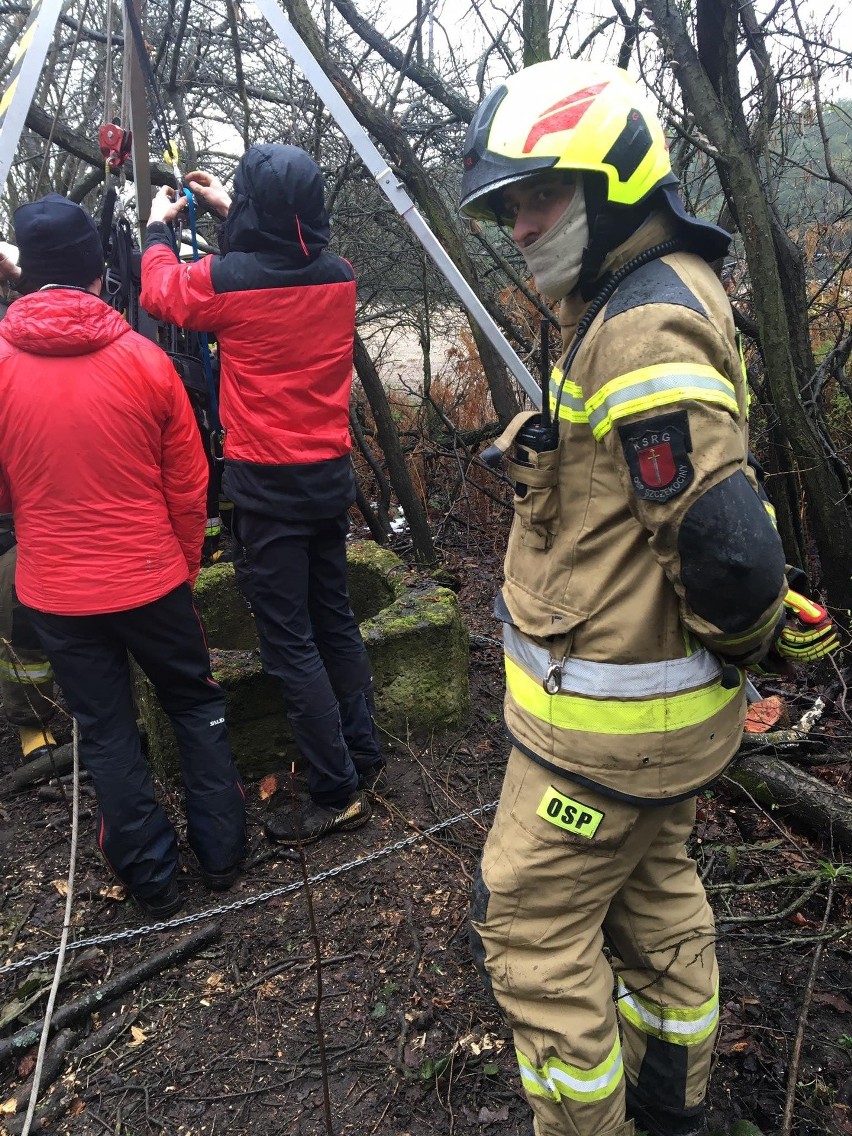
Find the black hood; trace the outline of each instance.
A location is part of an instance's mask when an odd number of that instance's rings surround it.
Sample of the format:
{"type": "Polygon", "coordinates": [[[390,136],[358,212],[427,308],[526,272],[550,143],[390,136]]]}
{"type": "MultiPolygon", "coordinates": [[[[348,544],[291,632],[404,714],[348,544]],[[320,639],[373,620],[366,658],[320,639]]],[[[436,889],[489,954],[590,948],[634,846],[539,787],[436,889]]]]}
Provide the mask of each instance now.
{"type": "Polygon", "coordinates": [[[329,221],[324,202],[324,182],[321,171],[310,155],[299,147],[282,144],[253,145],[241,158],[235,174],[231,208],[221,231],[222,251],[263,252],[279,253],[296,265],[303,265],[316,259],[329,242],[329,221]]]}

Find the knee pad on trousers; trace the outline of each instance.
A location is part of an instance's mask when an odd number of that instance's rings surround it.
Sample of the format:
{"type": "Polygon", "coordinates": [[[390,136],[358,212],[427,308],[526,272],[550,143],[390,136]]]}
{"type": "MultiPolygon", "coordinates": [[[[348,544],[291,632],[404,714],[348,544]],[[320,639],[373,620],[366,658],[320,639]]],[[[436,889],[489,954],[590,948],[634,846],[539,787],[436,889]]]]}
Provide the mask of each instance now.
{"type": "Polygon", "coordinates": [[[628,1118],[634,1120],[637,1126],[652,1136],[703,1136],[706,1132],[705,1107],[704,1102],[692,1108],[676,1109],[668,1109],[656,1102],[649,1101],[645,1095],[640,1093],[634,1085],[626,1081],[626,1111],[628,1118]]]}
{"type": "Polygon", "coordinates": [[[478,867],[472,890],[470,913],[469,936],[469,941],[474,964],[483,984],[488,992],[493,995],[492,983],[485,966],[485,949],[481,936],[474,926],[474,922],[483,922],[486,917],[490,893],[482,875],[481,868],[478,867]]]}

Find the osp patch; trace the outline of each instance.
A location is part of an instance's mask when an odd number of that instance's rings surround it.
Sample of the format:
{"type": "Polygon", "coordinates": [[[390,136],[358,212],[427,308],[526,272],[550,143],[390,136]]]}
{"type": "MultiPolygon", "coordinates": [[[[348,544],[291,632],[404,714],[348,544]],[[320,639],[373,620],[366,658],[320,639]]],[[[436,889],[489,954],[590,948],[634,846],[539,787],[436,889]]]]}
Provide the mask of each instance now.
{"type": "Polygon", "coordinates": [[[545,792],[535,814],[564,831],[589,839],[593,838],[605,814],[562,793],[551,785],[545,792]]]}
{"type": "Polygon", "coordinates": [[[638,498],[657,503],[665,503],[685,490],[694,480],[694,470],[689,457],[692,448],[687,412],[678,411],[618,427],[624,453],[629,469],[633,491],[638,498]]]}

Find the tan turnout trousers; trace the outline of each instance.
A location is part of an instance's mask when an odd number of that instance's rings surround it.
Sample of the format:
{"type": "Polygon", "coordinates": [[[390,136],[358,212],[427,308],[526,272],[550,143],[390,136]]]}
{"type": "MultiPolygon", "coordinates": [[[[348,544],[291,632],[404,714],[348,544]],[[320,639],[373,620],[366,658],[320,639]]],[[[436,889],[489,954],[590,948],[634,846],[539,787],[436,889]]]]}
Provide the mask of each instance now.
{"type": "Polygon", "coordinates": [[[553,774],[513,748],[509,761],[498,811],[486,843],[472,909],[472,943],[478,965],[484,964],[494,995],[512,1027],[523,1087],[535,1115],[536,1136],[629,1136],[634,1123],[625,1120],[625,1077],[641,1099],[657,1101],[674,1111],[696,1107],[704,1099],[718,1020],[718,973],[714,949],[714,920],[695,866],[684,847],[695,820],[695,798],[671,805],[644,807],[623,803],[553,774]]]}

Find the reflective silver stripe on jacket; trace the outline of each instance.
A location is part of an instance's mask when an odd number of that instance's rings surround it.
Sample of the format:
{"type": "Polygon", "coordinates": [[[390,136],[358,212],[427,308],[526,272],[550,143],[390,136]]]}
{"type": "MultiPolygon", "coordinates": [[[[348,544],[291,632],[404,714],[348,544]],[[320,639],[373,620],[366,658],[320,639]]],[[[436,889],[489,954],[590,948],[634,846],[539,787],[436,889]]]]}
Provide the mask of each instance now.
{"type": "Polygon", "coordinates": [[[602,699],[647,698],[687,691],[717,680],[721,674],[721,667],[716,657],[703,648],[688,656],[676,659],[637,664],[617,664],[594,662],[569,657],[563,662],[553,657],[547,650],[534,644],[510,624],[503,624],[504,649],[507,655],[529,674],[543,682],[553,662],[561,663],[561,691],[602,699]]]}

